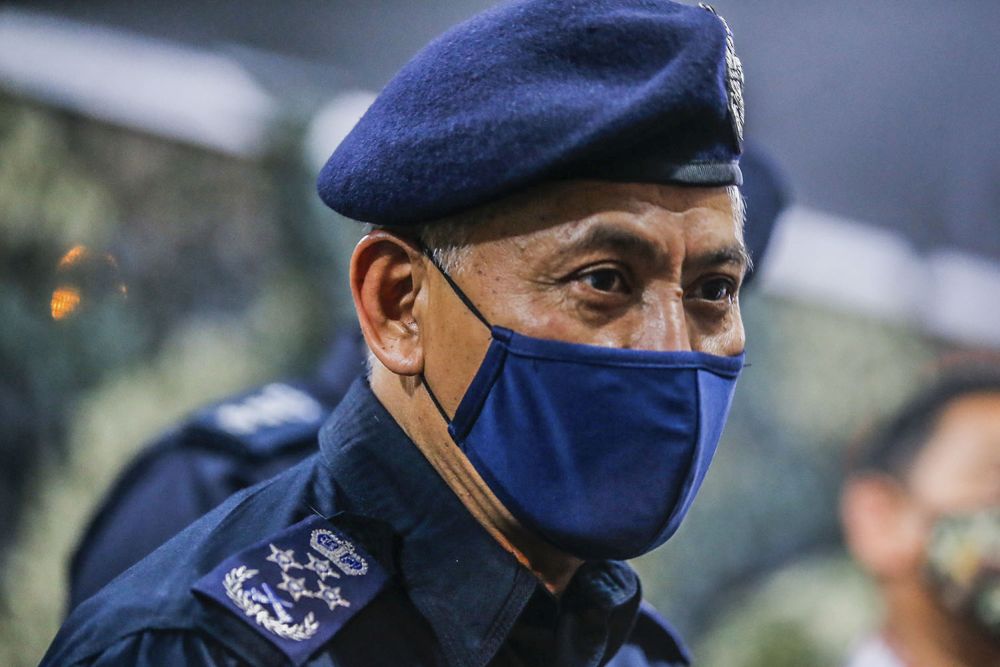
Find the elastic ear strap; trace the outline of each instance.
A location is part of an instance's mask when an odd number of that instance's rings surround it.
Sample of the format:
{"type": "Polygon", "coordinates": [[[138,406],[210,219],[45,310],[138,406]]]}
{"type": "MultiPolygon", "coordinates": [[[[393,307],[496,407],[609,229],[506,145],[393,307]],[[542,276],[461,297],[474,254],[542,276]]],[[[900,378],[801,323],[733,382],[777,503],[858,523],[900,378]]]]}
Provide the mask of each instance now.
{"type": "Polygon", "coordinates": [[[423,243],[418,241],[418,245],[423,253],[438,270],[445,279],[455,293],[472,314],[484,324],[487,328],[492,330],[491,324],[472,302],[452,278],[437,261],[431,250],[426,247],[423,243]]]}
{"type": "Polygon", "coordinates": [[[447,424],[451,425],[451,418],[448,416],[443,407],[432,390],[425,375],[422,372],[420,375],[421,381],[436,408],[447,424]]]}

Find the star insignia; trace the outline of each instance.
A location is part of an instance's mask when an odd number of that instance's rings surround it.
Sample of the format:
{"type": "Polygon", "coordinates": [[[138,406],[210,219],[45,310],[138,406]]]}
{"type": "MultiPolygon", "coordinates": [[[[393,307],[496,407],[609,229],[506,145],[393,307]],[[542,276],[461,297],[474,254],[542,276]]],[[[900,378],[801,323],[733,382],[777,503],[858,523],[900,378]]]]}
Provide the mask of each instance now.
{"type": "Polygon", "coordinates": [[[312,597],[311,593],[305,586],[305,578],[294,578],[289,576],[286,572],[282,572],[282,577],[283,581],[279,584],[277,584],[277,588],[288,592],[296,602],[303,596],[312,597]]]}
{"type": "Polygon", "coordinates": [[[301,569],[304,567],[294,559],[294,550],[290,549],[286,550],[281,550],[273,544],[269,544],[271,551],[271,555],[266,558],[266,560],[275,563],[281,568],[283,573],[287,572],[290,569],[301,569]]]}
{"type": "Polygon", "coordinates": [[[304,567],[314,572],[323,580],[328,577],[340,578],[340,575],[334,571],[332,566],[328,560],[315,558],[312,553],[308,553],[309,562],[304,567]]]}
{"type": "Polygon", "coordinates": [[[340,587],[328,587],[321,580],[318,583],[319,588],[312,596],[321,600],[327,603],[331,611],[339,606],[350,607],[350,602],[341,596],[340,587]]]}

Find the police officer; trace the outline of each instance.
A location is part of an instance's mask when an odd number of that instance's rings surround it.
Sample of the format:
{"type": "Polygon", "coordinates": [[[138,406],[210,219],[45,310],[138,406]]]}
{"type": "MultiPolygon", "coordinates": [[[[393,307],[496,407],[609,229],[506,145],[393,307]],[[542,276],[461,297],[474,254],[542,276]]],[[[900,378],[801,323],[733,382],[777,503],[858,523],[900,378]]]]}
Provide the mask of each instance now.
{"type": "MultiPolygon", "coordinates": [[[[314,377],[292,381],[274,381],[206,406],[147,445],[119,475],[91,519],[74,552],[69,571],[69,606],[70,610],[233,493],[269,478],[316,452],[318,430],[364,367],[365,351],[363,340],[356,326],[347,326],[336,334],[314,377]],[[162,498],[169,494],[171,502],[164,506],[162,498]]],[[[740,187],[746,201],[746,245],[754,261],[743,282],[743,292],[760,270],[773,227],[787,200],[785,184],[772,161],[761,150],[749,143],[740,161],[744,184],[740,187]]]]}
{"type": "Polygon", "coordinates": [[[706,473],[721,432],[744,356],[738,293],[747,264],[739,193],[743,114],[742,72],[727,25],[709,8],[643,0],[525,0],[498,6],[448,32],[423,50],[394,78],[319,174],[320,196],[342,215],[375,224],[351,255],[351,290],[372,363],[369,376],[356,382],[319,433],[320,452],[268,481],[236,494],[75,609],[42,664],[679,665],[689,658],[671,627],[642,602],[638,577],[623,561],[659,546],[676,531],[706,473]]]}

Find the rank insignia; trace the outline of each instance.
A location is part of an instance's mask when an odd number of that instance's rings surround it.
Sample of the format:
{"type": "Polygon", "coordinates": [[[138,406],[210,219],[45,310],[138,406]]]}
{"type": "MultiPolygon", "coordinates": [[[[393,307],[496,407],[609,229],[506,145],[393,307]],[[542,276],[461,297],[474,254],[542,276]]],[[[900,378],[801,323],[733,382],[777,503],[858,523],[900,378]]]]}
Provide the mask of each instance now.
{"type": "Polygon", "coordinates": [[[342,627],[349,619],[375,597],[387,581],[386,572],[363,549],[321,517],[314,516],[245,550],[225,561],[195,584],[193,591],[220,604],[274,644],[297,665],[303,662],[342,627]]]}

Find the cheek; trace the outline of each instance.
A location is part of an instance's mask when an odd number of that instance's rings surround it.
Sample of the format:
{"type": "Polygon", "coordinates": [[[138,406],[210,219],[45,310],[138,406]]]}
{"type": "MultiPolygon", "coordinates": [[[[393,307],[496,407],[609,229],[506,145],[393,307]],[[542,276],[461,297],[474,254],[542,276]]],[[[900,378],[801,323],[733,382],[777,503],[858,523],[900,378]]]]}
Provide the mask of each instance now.
{"type": "Polygon", "coordinates": [[[595,313],[554,292],[533,294],[522,299],[510,299],[509,304],[509,324],[502,324],[525,336],[582,344],[613,347],[634,347],[634,338],[642,331],[641,314],[637,312],[628,312],[610,319],[605,313],[595,313]]]}
{"type": "Polygon", "coordinates": [[[489,345],[490,335],[486,327],[467,310],[456,297],[453,304],[451,300],[437,301],[434,316],[427,319],[421,334],[424,348],[424,372],[435,394],[451,415],[454,411],[479,367],[489,345]]]}
{"type": "Polygon", "coordinates": [[[745,345],[745,333],[739,308],[738,303],[726,315],[715,321],[704,322],[695,318],[689,317],[689,327],[692,349],[720,356],[734,356],[744,351],[745,345]]]}
{"type": "Polygon", "coordinates": [[[426,349],[425,374],[435,393],[450,415],[453,415],[480,365],[488,347],[488,335],[484,341],[481,336],[469,336],[468,331],[453,327],[441,336],[427,343],[426,349]]]}

